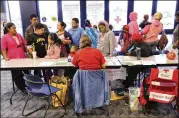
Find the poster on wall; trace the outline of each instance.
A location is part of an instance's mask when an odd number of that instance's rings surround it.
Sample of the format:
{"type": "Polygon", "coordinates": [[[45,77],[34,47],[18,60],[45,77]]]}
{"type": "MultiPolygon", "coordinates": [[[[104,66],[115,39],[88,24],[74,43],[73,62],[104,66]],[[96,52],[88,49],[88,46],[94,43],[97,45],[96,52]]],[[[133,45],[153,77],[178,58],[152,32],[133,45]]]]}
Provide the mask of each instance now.
{"type": "Polygon", "coordinates": [[[66,29],[67,31],[70,27],[71,29],[71,22],[72,18],[76,17],[77,18],[79,19],[79,26],[80,24],[80,3],[76,1],[71,1],[73,2],[68,3],[64,1],[63,3],[62,1],[63,15],[63,19],[67,25],[66,29]]]}
{"type": "Polygon", "coordinates": [[[104,2],[102,1],[87,1],[87,19],[89,19],[90,20],[92,25],[97,25],[99,22],[100,21],[104,19],[104,2]]]}

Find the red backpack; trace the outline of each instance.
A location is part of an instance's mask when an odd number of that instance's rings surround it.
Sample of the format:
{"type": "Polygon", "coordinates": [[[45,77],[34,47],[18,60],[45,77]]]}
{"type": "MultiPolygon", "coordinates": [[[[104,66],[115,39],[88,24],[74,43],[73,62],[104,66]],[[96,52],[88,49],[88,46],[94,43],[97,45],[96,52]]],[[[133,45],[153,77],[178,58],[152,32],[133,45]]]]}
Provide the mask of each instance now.
{"type": "Polygon", "coordinates": [[[122,33],[121,31],[119,38],[119,43],[121,46],[121,52],[125,53],[126,52],[128,48],[131,44],[130,40],[129,40],[131,36],[129,33],[129,26],[128,25],[124,25],[122,29],[122,33]]]}
{"type": "Polygon", "coordinates": [[[157,69],[153,68],[152,67],[151,72],[149,83],[149,87],[148,91],[149,95],[149,101],[154,101],[162,103],[170,103],[177,99],[178,93],[178,80],[179,82],[178,74],[178,70],[176,69],[167,69],[169,70],[163,69],[157,69]]]}

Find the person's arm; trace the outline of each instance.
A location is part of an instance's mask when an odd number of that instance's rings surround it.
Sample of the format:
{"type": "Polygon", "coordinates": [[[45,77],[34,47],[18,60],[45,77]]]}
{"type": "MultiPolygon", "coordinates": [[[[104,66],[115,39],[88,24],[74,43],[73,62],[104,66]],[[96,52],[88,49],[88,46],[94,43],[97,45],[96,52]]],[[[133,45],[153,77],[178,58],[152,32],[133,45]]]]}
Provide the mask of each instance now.
{"type": "Polygon", "coordinates": [[[29,33],[28,27],[25,32],[25,40],[27,40],[29,33]]]}
{"type": "Polygon", "coordinates": [[[28,34],[26,41],[27,39],[27,49],[29,53],[31,53],[35,50],[33,50],[33,46],[32,46],[34,42],[34,40],[33,42],[34,38],[32,34],[30,34],[29,36],[28,34]]]}
{"type": "Polygon", "coordinates": [[[66,44],[72,44],[72,39],[71,35],[67,32],[64,33],[66,34],[64,34],[66,39],[62,39],[63,43],[66,44]]]}
{"type": "Polygon", "coordinates": [[[6,61],[10,59],[8,58],[6,48],[7,50],[7,42],[6,37],[3,36],[1,40],[1,45],[2,55],[6,61]]]}
{"type": "Polygon", "coordinates": [[[149,32],[150,26],[151,25],[146,25],[142,31],[140,32],[142,35],[145,34],[143,35],[147,34],[148,30],[149,32]]]}
{"type": "Polygon", "coordinates": [[[105,69],[107,65],[107,63],[102,53],[100,53],[102,52],[98,50],[97,54],[95,55],[99,56],[100,61],[99,59],[100,63],[101,69],[105,69]]]}
{"type": "Polygon", "coordinates": [[[112,31],[109,35],[110,47],[110,56],[113,56],[113,54],[115,47],[115,41],[116,43],[115,39],[116,41],[114,33],[112,31]]]}
{"type": "Polygon", "coordinates": [[[177,41],[173,44],[173,49],[175,49],[179,47],[179,40],[175,40],[177,41]]]}
{"type": "Polygon", "coordinates": [[[60,47],[56,46],[55,45],[54,51],[54,55],[48,56],[45,57],[51,59],[56,59],[60,58],[60,54],[61,50],[60,47]]]}
{"type": "Polygon", "coordinates": [[[78,67],[78,60],[79,56],[77,51],[73,58],[72,63],[75,67],[78,67]]]}

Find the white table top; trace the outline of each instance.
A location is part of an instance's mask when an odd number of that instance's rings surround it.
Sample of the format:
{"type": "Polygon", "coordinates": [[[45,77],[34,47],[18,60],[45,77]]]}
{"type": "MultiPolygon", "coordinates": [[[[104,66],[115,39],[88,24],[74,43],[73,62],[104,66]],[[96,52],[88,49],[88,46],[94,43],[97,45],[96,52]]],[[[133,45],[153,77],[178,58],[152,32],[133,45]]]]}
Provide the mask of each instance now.
{"type": "Polygon", "coordinates": [[[177,65],[178,63],[178,56],[174,59],[176,60],[171,60],[167,59],[166,55],[162,54],[160,55],[156,55],[144,58],[143,56],[141,59],[142,60],[137,60],[137,57],[131,56],[117,56],[117,58],[121,63],[123,65],[127,66],[142,65],[177,65]]]}
{"type": "MultiPolygon", "coordinates": [[[[52,59],[48,59],[41,58],[37,59],[12,59],[8,61],[2,60],[1,61],[1,69],[6,69],[10,68],[8,69],[23,68],[52,68],[57,67],[61,68],[70,67],[74,67],[72,63],[67,61],[67,58],[52,59]]],[[[107,66],[109,67],[113,66],[111,67],[117,67],[121,66],[120,62],[118,61],[116,57],[110,57],[105,58],[107,62],[107,66]]]]}

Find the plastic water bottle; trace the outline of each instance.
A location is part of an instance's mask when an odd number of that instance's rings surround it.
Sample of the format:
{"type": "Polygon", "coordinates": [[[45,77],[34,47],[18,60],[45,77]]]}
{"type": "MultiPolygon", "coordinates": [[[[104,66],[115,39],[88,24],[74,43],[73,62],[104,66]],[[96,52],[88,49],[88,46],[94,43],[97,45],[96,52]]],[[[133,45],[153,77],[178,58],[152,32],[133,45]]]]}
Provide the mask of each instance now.
{"type": "Polygon", "coordinates": [[[72,62],[72,58],[69,54],[68,58],[68,62],[72,62]]]}
{"type": "Polygon", "coordinates": [[[137,60],[140,60],[141,58],[141,48],[137,48],[136,50],[137,60]]]}

